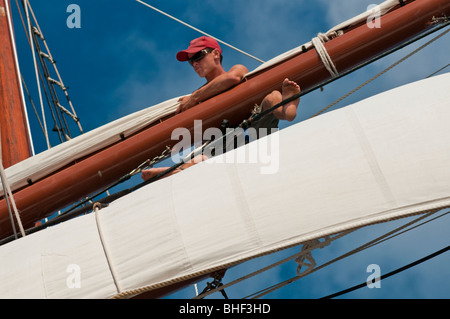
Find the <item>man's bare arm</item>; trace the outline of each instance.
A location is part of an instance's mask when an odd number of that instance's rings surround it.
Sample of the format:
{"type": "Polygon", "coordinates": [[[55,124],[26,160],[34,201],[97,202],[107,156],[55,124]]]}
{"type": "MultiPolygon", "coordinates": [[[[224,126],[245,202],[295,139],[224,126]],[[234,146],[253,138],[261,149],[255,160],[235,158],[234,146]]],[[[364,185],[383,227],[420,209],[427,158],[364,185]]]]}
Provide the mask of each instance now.
{"type": "Polygon", "coordinates": [[[184,111],[211,97],[224,91],[240,83],[244,77],[248,73],[248,69],[242,65],[235,65],[227,72],[218,76],[204,86],[192,93],[192,95],[180,98],[180,105],[177,111],[177,113],[184,111]]]}

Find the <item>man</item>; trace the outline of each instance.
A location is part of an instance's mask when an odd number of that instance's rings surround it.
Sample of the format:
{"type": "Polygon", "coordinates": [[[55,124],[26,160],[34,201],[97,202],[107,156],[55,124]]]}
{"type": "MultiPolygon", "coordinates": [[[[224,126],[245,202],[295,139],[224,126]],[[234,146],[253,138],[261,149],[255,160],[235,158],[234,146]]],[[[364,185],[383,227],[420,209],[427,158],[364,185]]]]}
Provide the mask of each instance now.
{"type": "Polygon", "coordinates": [[[242,65],[234,65],[227,73],[222,66],[222,51],[217,41],[211,38],[203,36],[192,41],[188,49],[178,52],[176,56],[178,61],[184,62],[187,61],[191,64],[195,72],[201,77],[206,79],[207,83],[189,96],[183,97],[179,100],[180,105],[177,111],[178,113],[186,110],[209,98],[230,88],[240,83],[248,71],[246,67],[242,65]]]}
{"type": "MultiPolygon", "coordinates": [[[[191,41],[189,47],[185,50],[178,52],[176,56],[177,60],[181,62],[188,61],[199,76],[206,79],[206,84],[188,96],[183,97],[179,99],[180,104],[176,112],[180,113],[240,83],[249,70],[244,66],[239,64],[232,67],[229,71],[225,71],[222,65],[222,49],[216,40],[205,36],[203,36],[191,41]]],[[[293,121],[296,115],[299,98],[278,108],[256,123],[257,127],[277,128],[279,120],[293,121]]],[[[260,106],[260,111],[265,110],[300,92],[300,88],[296,82],[285,79],[282,84],[282,91],[273,91],[264,98],[260,106]]],[[[168,168],[152,168],[147,170],[142,171],[142,179],[147,180],[160,173],[168,168]]],[[[208,158],[200,154],[200,158],[193,159],[192,161],[184,164],[178,169],[171,173],[175,173],[208,158]]]]}

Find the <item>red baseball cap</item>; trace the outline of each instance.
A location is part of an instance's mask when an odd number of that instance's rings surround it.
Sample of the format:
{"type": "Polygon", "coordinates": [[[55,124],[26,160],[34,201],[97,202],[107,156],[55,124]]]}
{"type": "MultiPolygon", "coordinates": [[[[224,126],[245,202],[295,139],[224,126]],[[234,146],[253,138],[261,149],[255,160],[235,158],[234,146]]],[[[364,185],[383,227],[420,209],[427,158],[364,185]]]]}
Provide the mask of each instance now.
{"type": "Polygon", "coordinates": [[[212,38],[204,36],[198,38],[191,41],[189,47],[185,50],[178,52],[176,56],[177,60],[182,61],[180,62],[187,61],[188,59],[188,54],[193,54],[198,52],[206,48],[210,48],[217,49],[222,53],[222,48],[221,50],[220,46],[216,40],[212,38]]]}

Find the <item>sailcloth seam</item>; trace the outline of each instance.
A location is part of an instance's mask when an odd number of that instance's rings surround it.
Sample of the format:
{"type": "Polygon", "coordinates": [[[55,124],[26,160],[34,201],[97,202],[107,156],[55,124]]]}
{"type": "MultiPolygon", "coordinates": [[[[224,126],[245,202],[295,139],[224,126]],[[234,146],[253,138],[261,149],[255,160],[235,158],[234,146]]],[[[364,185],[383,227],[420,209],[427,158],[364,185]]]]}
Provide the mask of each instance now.
{"type": "Polygon", "coordinates": [[[394,196],[383,172],[379,164],[375,154],[369,142],[362,126],[354,111],[353,107],[347,107],[347,113],[350,124],[361,147],[365,155],[367,161],[373,174],[379,189],[381,193],[384,197],[387,203],[395,207],[397,206],[395,196],[394,196]]]}
{"type": "Polygon", "coordinates": [[[174,180],[173,178],[170,178],[170,188],[168,200],[168,205],[170,205],[169,210],[171,214],[172,221],[172,230],[178,234],[173,238],[178,238],[180,252],[182,252],[184,261],[183,270],[189,271],[194,269],[193,264],[186,249],[186,245],[183,234],[180,228],[179,220],[176,213],[175,202],[174,195],[175,195],[173,186],[174,180]]]}
{"type": "Polygon", "coordinates": [[[245,192],[240,179],[236,164],[233,165],[227,165],[227,174],[231,183],[233,194],[234,192],[234,197],[239,208],[239,212],[246,226],[247,231],[253,243],[254,243],[261,248],[262,242],[253,219],[251,215],[249,206],[245,197],[245,192]]]}

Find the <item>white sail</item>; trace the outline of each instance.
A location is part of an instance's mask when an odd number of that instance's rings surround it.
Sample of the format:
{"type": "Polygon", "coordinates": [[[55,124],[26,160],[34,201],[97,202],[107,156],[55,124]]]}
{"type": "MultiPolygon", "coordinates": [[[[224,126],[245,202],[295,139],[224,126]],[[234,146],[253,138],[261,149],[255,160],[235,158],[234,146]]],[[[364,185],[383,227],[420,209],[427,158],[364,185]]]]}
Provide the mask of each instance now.
{"type": "Polygon", "coordinates": [[[200,163],[182,172],[144,187],[94,214],[83,216],[36,233],[2,246],[0,252],[2,263],[0,270],[0,298],[103,298],[127,296],[138,288],[155,288],[238,263],[254,257],[317,238],[370,224],[450,206],[450,145],[450,128],[447,121],[450,115],[450,72],[443,75],[410,84],[372,97],[355,104],[303,122],[244,146],[223,157],[248,151],[251,147],[263,147],[268,140],[279,141],[279,149],[269,155],[279,159],[276,174],[260,174],[269,163],[217,163],[217,159],[200,163]]]}

